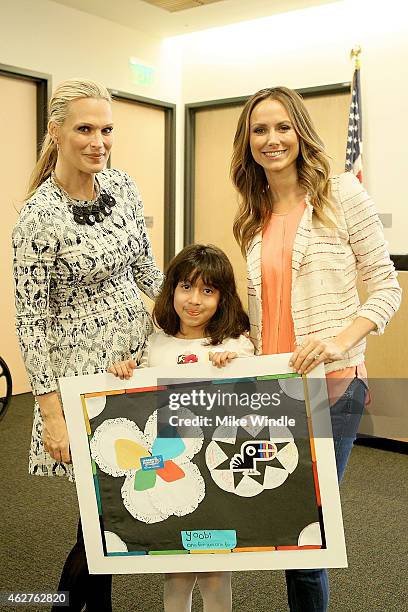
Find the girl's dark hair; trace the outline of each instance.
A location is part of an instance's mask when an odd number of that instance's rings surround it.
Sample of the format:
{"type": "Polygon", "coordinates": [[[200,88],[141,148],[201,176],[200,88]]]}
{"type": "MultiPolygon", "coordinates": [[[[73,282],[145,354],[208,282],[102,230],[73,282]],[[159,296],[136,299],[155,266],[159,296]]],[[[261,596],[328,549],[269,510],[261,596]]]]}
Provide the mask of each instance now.
{"type": "Polygon", "coordinates": [[[164,283],[160,294],[155,303],[153,311],[153,318],[157,326],[161,328],[167,335],[175,336],[180,330],[180,321],[173,304],[175,289],[180,282],[186,281],[195,284],[200,277],[203,283],[220,291],[220,299],[216,312],[205,328],[205,334],[209,339],[211,345],[217,345],[227,338],[237,338],[241,334],[249,329],[249,320],[238,295],[233,270],[231,264],[224,252],[213,245],[194,244],[186,247],[172,259],[168,266],[164,283]]]}

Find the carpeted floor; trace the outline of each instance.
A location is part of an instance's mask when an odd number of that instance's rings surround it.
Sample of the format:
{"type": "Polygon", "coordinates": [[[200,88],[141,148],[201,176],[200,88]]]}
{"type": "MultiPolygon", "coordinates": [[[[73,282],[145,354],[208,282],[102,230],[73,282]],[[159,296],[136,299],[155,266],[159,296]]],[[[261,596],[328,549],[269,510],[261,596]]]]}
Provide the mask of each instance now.
{"type": "MultiPolygon", "coordinates": [[[[331,612],[408,612],[407,565],[408,491],[408,455],[359,445],[354,448],[341,492],[349,562],[349,569],[331,570],[331,612]]],[[[62,564],[74,541],[78,516],[75,487],[64,479],[35,477],[27,475],[27,451],[30,439],[33,401],[30,393],[14,397],[6,416],[0,424],[0,474],[1,482],[0,509],[1,524],[0,541],[0,591],[50,591],[55,590],[62,564]]],[[[234,612],[284,612],[287,608],[283,572],[258,572],[234,572],[233,579],[234,612]]],[[[162,610],[162,580],[160,575],[135,575],[131,576],[115,576],[113,602],[115,612],[158,612],[162,610]]],[[[199,594],[194,592],[193,612],[202,610],[199,594]]],[[[36,612],[35,606],[7,607],[3,610],[17,611],[24,609],[36,612]]]]}

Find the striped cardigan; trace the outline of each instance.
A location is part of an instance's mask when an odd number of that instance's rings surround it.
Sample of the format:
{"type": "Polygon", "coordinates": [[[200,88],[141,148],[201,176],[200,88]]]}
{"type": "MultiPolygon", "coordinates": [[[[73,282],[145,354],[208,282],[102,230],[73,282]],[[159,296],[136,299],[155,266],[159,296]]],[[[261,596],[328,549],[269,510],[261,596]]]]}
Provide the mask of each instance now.
{"type": "MultiPolygon", "coordinates": [[[[387,324],[398,308],[401,300],[401,292],[394,267],[387,250],[381,224],[372,201],[356,177],[349,172],[331,178],[332,199],[336,210],[336,228],[325,227],[312,213],[314,209],[306,197],[307,204],[295,237],[292,256],[292,282],[291,299],[294,328],[297,344],[301,343],[309,334],[314,334],[323,341],[335,336],[358,316],[364,317],[377,324],[375,333],[382,334],[387,324]],[[356,284],[358,270],[367,286],[368,298],[364,304],[360,305],[356,284]]],[[[261,249],[262,243],[262,232],[258,232],[247,251],[249,317],[251,325],[251,337],[258,355],[262,353],[261,249]]],[[[349,351],[343,360],[327,364],[326,373],[363,363],[366,343],[364,339],[349,351]]]]}

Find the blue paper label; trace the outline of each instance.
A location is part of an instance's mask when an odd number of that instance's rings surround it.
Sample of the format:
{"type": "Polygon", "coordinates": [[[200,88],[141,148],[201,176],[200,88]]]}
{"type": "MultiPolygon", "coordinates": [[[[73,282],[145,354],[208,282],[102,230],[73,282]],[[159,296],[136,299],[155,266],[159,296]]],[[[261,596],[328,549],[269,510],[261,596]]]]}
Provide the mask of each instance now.
{"type": "Polygon", "coordinates": [[[225,550],[232,549],[236,547],[237,540],[236,535],[236,530],[198,530],[194,531],[181,531],[183,547],[188,550],[215,550],[213,549],[225,550]]]}
{"type": "Polygon", "coordinates": [[[155,455],[157,456],[153,456],[145,457],[140,459],[142,470],[152,470],[157,469],[164,468],[164,463],[163,456],[161,455],[155,455]]]}

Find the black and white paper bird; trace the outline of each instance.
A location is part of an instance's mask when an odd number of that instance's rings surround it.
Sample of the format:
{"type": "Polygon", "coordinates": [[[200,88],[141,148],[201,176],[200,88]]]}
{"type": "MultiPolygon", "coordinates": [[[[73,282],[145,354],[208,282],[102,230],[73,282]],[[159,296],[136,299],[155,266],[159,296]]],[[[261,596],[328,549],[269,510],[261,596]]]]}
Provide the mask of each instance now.
{"type": "Polygon", "coordinates": [[[245,441],[241,446],[240,453],[235,454],[230,461],[230,469],[234,472],[247,472],[250,474],[259,474],[259,473],[256,467],[257,462],[267,462],[273,460],[277,452],[277,448],[275,444],[269,441],[257,441],[245,441]]]}

